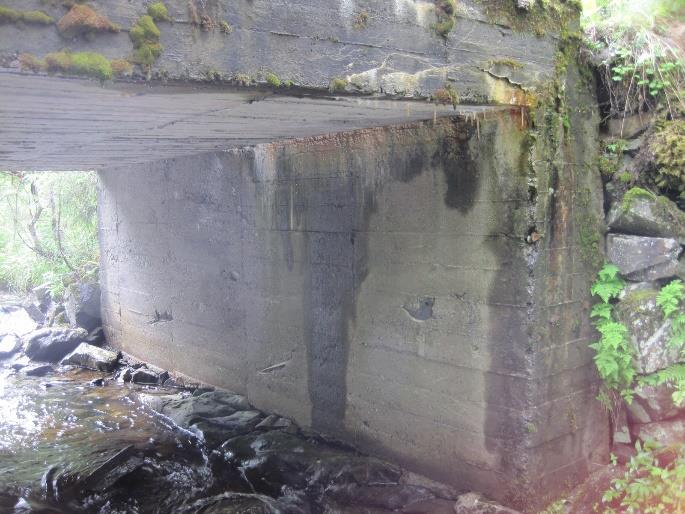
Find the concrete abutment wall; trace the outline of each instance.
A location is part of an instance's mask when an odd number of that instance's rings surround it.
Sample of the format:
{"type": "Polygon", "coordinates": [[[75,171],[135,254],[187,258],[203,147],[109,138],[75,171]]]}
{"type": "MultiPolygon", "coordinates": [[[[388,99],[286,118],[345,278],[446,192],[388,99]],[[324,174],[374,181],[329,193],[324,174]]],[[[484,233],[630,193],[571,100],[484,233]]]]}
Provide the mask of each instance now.
{"type": "MultiPolygon", "coordinates": [[[[292,417],[302,424],[344,438],[371,452],[391,457],[410,468],[462,488],[475,488],[499,499],[515,501],[532,488],[547,494],[563,488],[569,478],[586,472],[593,448],[604,434],[600,416],[591,405],[595,393],[591,357],[586,348],[590,326],[558,318],[562,306],[581,312],[587,299],[587,273],[580,261],[576,217],[565,210],[591,178],[570,172],[552,178],[529,167],[530,146],[517,111],[476,124],[459,118],[365,130],[160,161],[136,167],[100,171],[100,228],[104,317],[109,341],[136,356],[211,383],[243,393],[258,407],[292,417]],[[531,245],[525,241],[532,225],[549,234],[531,245]],[[531,183],[544,192],[553,178],[559,194],[531,194],[531,183]]],[[[579,208],[591,213],[598,206],[591,202],[579,208]]]]}

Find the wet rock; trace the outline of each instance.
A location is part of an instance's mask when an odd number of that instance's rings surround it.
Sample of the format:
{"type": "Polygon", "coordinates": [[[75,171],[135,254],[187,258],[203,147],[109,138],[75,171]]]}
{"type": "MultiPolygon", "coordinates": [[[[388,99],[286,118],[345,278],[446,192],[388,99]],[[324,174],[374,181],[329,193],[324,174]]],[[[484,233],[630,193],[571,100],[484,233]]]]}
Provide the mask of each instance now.
{"type": "Polygon", "coordinates": [[[636,455],[637,452],[632,444],[614,444],[612,448],[612,452],[618,464],[623,465],[629,462],[632,457],[636,455]]]}
{"type": "Polygon", "coordinates": [[[640,425],[633,425],[631,428],[634,437],[638,438],[643,441],[652,440],[664,446],[670,446],[685,443],[685,420],[681,419],[658,422],[640,425]]]}
{"type": "Polygon", "coordinates": [[[639,196],[614,205],[608,214],[607,223],[610,229],[616,232],[641,236],[664,238],[671,238],[677,240],[680,245],[685,244],[685,213],[681,211],[675,203],[662,196],[639,196]]]}
{"type": "Polygon", "coordinates": [[[355,483],[349,483],[341,486],[335,485],[326,487],[326,494],[342,505],[360,505],[385,509],[393,511],[421,501],[436,499],[431,492],[422,487],[398,484],[390,485],[359,485],[355,483]]]}
{"type": "Polygon", "coordinates": [[[638,136],[644,132],[650,127],[653,118],[651,115],[643,114],[639,114],[637,115],[629,116],[613,119],[609,119],[606,127],[608,135],[612,137],[626,139],[632,139],[638,136]]]}
{"type": "Polygon", "coordinates": [[[30,364],[30,360],[27,356],[23,355],[17,357],[16,354],[10,365],[11,370],[18,371],[24,368],[30,364]]]}
{"type": "Polygon", "coordinates": [[[614,444],[629,444],[632,442],[628,422],[628,418],[625,410],[621,409],[617,414],[614,420],[613,441],[614,444]]]}
{"type": "Polygon", "coordinates": [[[191,430],[199,436],[211,450],[215,448],[228,439],[234,437],[245,434],[253,430],[263,416],[259,411],[249,410],[251,411],[238,411],[228,416],[218,417],[200,420],[191,425],[191,430]]]}
{"type": "Polygon", "coordinates": [[[90,385],[97,387],[105,386],[104,385],[104,379],[102,378],[98,378],[90,381],[90,385]]]}
{"type": "Polygon", "coordinates": [[[404,507],[401,512],[405,514],[454,514],[455,510],[455,502],[453,501],[436,498],[437,499],[430,499],[418,501],[410,504],[404,507]]]}
{"type": "Polygon", "coordinates": [[[685,411],[685,407],[679,407],[674,404],[672,397],[674,389],[672,385],[668,384],[664,384],[657,386],[651,386],[645,385],[636,387],[634,398],[630,405],[627,405],[628,416],[631,424],[642,424],[666,420],[677,416],[685,411]]]}
{"type": "Polygon", "coordinates": [[[0,335],[13,334],[22,337],[27,334],[36,330],[37,324],[22,307],[11,306],[0,309],[2,316],[0,316],[0,335]]]}
{"type": "Polygon", "coordinates": [[[16,353],[20,350],[22,346],[22,342],[20,338],[14,334],[8,334],[0,338],[0,359],[5,359],[16,353]]]}
{"type": "Polygon", "coordinates": [[[75,365],[98,371],[110,371],[114,370],[119,359],[119,353],[106,350],[84,342],[80,344],[77,348],[61,360],[60,364],[65,365],[75,365]]]}
{"type": "Polygon", "coordinates": [[[191,514],[201,513],[206,514],[302,514],[308,513],[309,509],[300,499],[291,497],[283,497],[276,499],[264,495],[228,492],[215,496],[201,499],[194,502],[180,512],[191,514]]]}
{"type": "Polygon", "coordinates": [[[454,507],[455,514],[520,514],[518,511],[502,506],[494,502],[488,500],[478,493],[470,492],[459,496],[454,507]]]}
{"type": "Polygon", "coordinates": [[[183,394],[157,396],[149,395],[141,395],[141,400],[152,409],[172,420],[177,425],[186,428],[197,421],[232,415],[238,410],[233,405],[245,406],[244,397],[221,391],[213,391],[197,396],[190,396],[183,394]],[[239,399],[233,400],[234,396],[239,399]]]}
{"type": "Polygon", "coordinates": [[[678,362],[680,358],[680,349],[670,347],[667,343],[670,336],[670,320],[665,321],[661,309],[656,305],[657,289],[653,288],[634,291],[626,295],[617,305],[615,310],[616,318],[628,328],[630,341],[635,350],[636,355],[635,360],[636,369],[641,374],[649,374],[678,362]]]}
{"type": "Polygon", "coordinates": [[[348,494],[345,487],[351,484],[364,485],[397,485],[402,472],[398,468],[374,458],[358,456],[337,449],[329,445],[310,440],[306,440],[283,431],[270,431],[263,433],[253,433],[231,439],[225,442],[212,456],[216,459],[222,459],[243,469],[246,478],[255,489],[266,494],[277,494],[285,486],[300,490],[318,491],[320,495],[327,491],[333,491],[332,486],[336,486],[340,498],[348,494]]]}
{"type": "Polygon", "coordinates": [[[159,381],[159,375],[155,371],[142,367],[132,372],[131,378],[130,382],[141,384],[157,384],[159,381]]]}
{"type": "Polygon", "coordinates": [[[192,395],[195,396],[199,396],[205,393],[214,391],[215,389],[214,387],[200,386],[193,391],[192,395]]]}
{"type": "Polygon", "coordinates": [[[134,447],[131,445],[124,448],[115,454],[91,472],[82,477],[74,484],[74,488],[85,490],[104,491],[110,488],[120,478],[129,474],[141,466],[144,462],[144,458],[137,455],[134,447]]]}
{"type": "Polygon", "coordinates": [[[102,345],[105,341],[104,329],[100,326],[91,331],[86,338],[86,342],[93,345],[98,346],[102,345]]]}
{"type": "Polygon", "coordinates": [[[54,369],[51,365],[46,364],[42,365],[33,365],[27,366],[22,368],[22,371],[25,375],[29,376],[42,377],[49,373],[54,371],[54,369]]]}
{"type": "Polygon", "coordinates": [[[65,303],[66,312],[70,323],[73,327],[80,327],[89,332],[94,330],[101,325],[100,287],[97,283],[91,282],[84,283],[75,283],[70,285],[67,291],[65,303]]]}
{"type": "Polygon", "coordinates": [[[84,329],[45,328],[31,333],[24,337],[24,350],[27,356],[34,360],[54,362],[58,361],[71,352],[83,341],[87,335],[84,329]]]}
{"type": "Polygon", "coordinates": [[[118,381],[123,382],[130,382],[131,380],[134,369],[129,367],[128,367],[121,369],[117,372],[115,376],[118,381]]]}
{"type": "Polygon", "coordinates": [[[678,260],[682,248],[676,239],[668,238],[648,237],[616,234],[608,234],[607,239],[607,259],[618,267],[622,276],[629,280],[638,282],[656,280],[675,276],[682,272],[682,268],[678,260]]]}

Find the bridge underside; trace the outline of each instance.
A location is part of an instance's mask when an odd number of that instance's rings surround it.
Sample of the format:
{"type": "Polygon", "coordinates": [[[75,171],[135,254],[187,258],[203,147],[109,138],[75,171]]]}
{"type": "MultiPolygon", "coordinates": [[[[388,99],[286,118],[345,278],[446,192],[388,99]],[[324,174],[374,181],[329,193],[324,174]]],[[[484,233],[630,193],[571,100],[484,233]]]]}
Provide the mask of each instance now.
{"type": "MultiPolygon", "coordinates": [[[[530,490],[551,495],[585,473],[594,451],[602,451],[607,439],[601,413],[592,408],[595,378],[587,345],[592,329],[583,319],[587,300],[588,267],[582,262],[578,222],[600,207],[602,200],[590,195],[581,207],[576,201],[578,193],[598,190],[595,176],[574,163],[554,172],[529,166],[531,162],[546,162],[544,156],[531,154],[523,112],[505,107],[445,107],[425,103],[342,97],[273,95],[267,92],[182,86],[117,85],[104,88],[92,82],[0,73],[0,169],[23,170],[99,169],[99,213],[104,320],[109,342],[139,357],[208,382],[244,393],[257,407],[295,418],[299,423],[333,434],[460,488],[475,488],[502,500],[518,500],[530,490]],[[544,237],[530,245],[531,227],[544,237]]],[[[586,159],[580,142],[569,144],[565,163],[586,159]]],[[[590,139],[592,120],[572,114],[590,139]]]]}
{"type": "Polygon", "coordinates": [[[460,107],[456,113],[452,106],[437,105],[422,101],[397,101],[345,96],[275,94],[267,90],[218,88],[210,85],[151,85],[144,83],[109,83],[105,88],[96,81],[25,75],[0,71],[0,120],[2,127],[0,166],[10,170],[82,170],[101,169],[115,164],[130,165],[210,151],[216,151],[268,142],[430,119],[457,114],[482,117],[508,108],[489,106],[460,107]]]}

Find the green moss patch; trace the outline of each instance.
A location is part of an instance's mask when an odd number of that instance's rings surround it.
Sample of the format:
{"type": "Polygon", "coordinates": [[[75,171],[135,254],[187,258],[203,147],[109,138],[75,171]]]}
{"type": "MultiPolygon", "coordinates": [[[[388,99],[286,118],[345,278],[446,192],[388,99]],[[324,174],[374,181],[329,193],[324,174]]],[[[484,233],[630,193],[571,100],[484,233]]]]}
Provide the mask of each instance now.
{"type": "Polygon", "coordinates": [[[159,42],[160,35],[160,31],[156,25],[154,19],[149,15],[142,15],[128,33],[134,47],[134,52],[130,61],[143,66],[148,71],[157,58],[161,55],[163,48],[159,42]]]}
{"type": "Polygon", "coordinates": [[[685,191],[685,119],[676,119],[659,123],[657,130],[650,144],[650,148],[654,154],[657,167],[656,183],[661,189],[679,192],[682,196],[685,191]]]}
{"type": "Polygon", "coordinates": [[[87,5],[77,4],[72,7],[57,23],[57,27],[61,35],[65,37],[73,37],[90,35],[105,32],[119,32],[120,27],[112,22],[105,16],[98,13],[87,5]]]}
{"type": "Polygon", "coordinates": [[[147,11],[148,15],[152,17],[156,21],[171,21],[167,8],[163,2],[156,2],[150,5],[149,4],[147,11]]]}
{"type": "Polygon", "coordinates": [[[329,86],[329,90],[332,92],[343,92],[345,91],[347,86],[347,82],[345,79],[339,78],[335,78],[330,82],[329,86]]]}
{"type": "Polygon", "coordinates": [[[46,71],[50,73],[60,73],[70,75],[78,75],[98,78],[101,80],[108,80],[112,78],[113,74],[111,63],[107,58],[100,54],[92,52],[80,52],[72,53],[65,51],[61,51],[47,54],[44,59],[46,71]]]}
{"type": "Polygon", "coordinates": [[[281,82],[280,78],[276,75],[272,73],[267,73],[265,78],[268,85],[277,88],[281,86],[281,82]]]}
{"type": "Polygon", "coordinates": [[[633,187],[624,194],[621,205],[623,210],[629,210],[635,200],[640,199],[644,199],[655,200],[657,195],[645,189],[638,187],[633,187]]]}
{"type": "Polygon", "coordinates": [[[0,6],[0,23],[21,23],[39,25],[49,25],[55,22],[54,18],[43,12],[35,10],[31,11],[21,11],[2,6],[0,6]]]}
{"type": "Polygon", "coordinates": [[[456,21],[456,0],[435,0],[435,10],[437,21],[433,26],[434,29],[441,37],[446,38],[453,29],[456,21]]]}

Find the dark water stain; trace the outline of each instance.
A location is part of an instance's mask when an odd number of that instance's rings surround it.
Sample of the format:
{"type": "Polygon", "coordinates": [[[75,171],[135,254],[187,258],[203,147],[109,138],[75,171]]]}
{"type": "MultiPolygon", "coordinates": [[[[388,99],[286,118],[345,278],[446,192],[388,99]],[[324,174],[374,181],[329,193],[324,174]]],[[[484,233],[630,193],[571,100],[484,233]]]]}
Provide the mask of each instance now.
{"type": "Polygon", "coordinates": [[[444,138],[442,142],[443,147],[440,155],[443,161],[442,165],[447,185],[444,201],[446,206],[452,209],[456,209],[463,214],[467,213],[473,208],[481,180],[480,170],[477,163],[480,146],[472,144],[472,137],[477,129],[473,125],[463,120],[455,120],[455,138],[444,138]]]}

